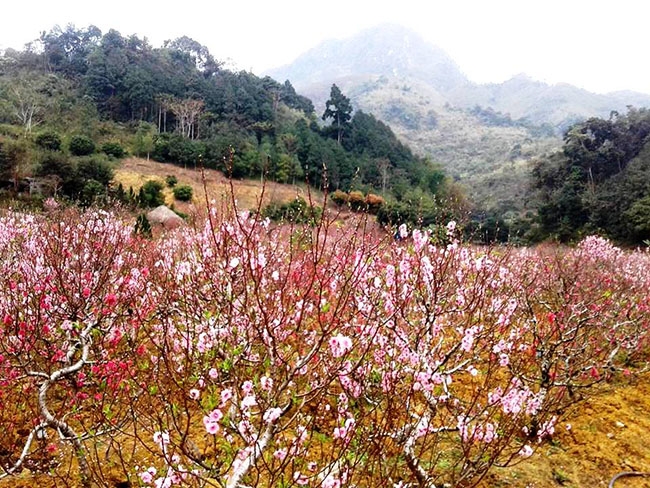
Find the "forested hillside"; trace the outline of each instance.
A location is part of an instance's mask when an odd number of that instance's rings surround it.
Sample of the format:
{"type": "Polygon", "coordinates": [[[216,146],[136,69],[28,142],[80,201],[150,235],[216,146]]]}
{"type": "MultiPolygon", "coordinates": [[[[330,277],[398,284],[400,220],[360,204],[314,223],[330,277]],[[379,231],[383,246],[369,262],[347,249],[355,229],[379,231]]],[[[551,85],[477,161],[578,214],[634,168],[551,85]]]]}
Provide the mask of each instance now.
{"type": "Polygon", "coordinates": [[[638,107],[650,105],[650,95],[631,92],[598,94],[564,83],[551,85],[520,74],[502,83],[478,84],[468,79],[458,64],[440,48],[425,41],[418,33],[398,25],[384,24],[363,31],[348,38],[329,40],[308,50],[289,65],[268,71],[271,76],[290,79],[296,88],[311,99],[317,108],[324,105],[330,85],[334,82],[349,95],[355,107],[373,114],[388,123],[400,138],[419,154],[426,155],[442,165],[443,169],[464,187],[475,203],[492,216],[502,216],[511,221],[536,208],[528,185],[534,160],[561,147],[563,134],[571,125],[593,117],[607,117],[612,110],[625,111],[628,104],[638,107]]]}
{"type": "Polygon", "coordinates": [[[607,119],[593,118],[573,126],[565,133],[563,150],[538,162],[533,172],[535,186],[540,192],[539,218],[541,237],[552,236],[564,241],[574,239],[589,233],[599,233],[620,241],[637,244],[650,238],[650,111],[646,109],[631,109],[624,116],[615,112],[607,119]]]}
{"type": "Polygon", "coordinates": [[[106,191],[111,179],[111,159],[129,153],[187,167],[202,166],[221,170],[237,178],[263,175],[276,182],[307,182],[333,190],[381,193],[384,198],[411,202],[434,201],[448,190],[443,172],[430,161],[416,156],[396,138],[391,129],[373,116],[360,111],[353,114],[348,98],[334,86],[326,113],[316,113],[310,100],[297,94],[289,81],[280,83],[268,77],[260,78],[248,72],[230,72],[203,46],[186,36],[166,42],[158,49],[137,36],[125,36],[114,30],[103,33],[94,26],[81,29],[70,26],[62,29],[57,26],[21,51],[6,50],[0,58],[0,170],[6,189],[18,192],[25,183],[24,177],[37,176],[52,192],[89,200],[106,191]]]}

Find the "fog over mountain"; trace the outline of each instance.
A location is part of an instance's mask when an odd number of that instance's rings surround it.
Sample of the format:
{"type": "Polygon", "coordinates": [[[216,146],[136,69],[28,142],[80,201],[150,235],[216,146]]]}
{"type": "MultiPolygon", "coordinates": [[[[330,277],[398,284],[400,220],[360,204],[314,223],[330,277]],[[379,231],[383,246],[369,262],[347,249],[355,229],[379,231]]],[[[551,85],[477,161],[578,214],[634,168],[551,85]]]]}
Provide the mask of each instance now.
{"type": "Polygon", "coordinates": [[[306,52],[289,65],[272,70],[266,73],[279,81],[290,80],[298,92],[312,99],[318,112],[322,112],[332,84],[336,83],[351,100],[355,108],[372,113],[389,123],[398,135],[416,150],[441,163],[449,173],[466,186],[476,201],[487,208],[520,211],[528,207],[529,194],[527,180],[531,160],[560,146],[562,133],[571,124],[593,116],[608,117],[612,111],[626,112],[626,106],[650,106],[650,95],[627,91],[599,95],[565,83],[551,85],[520,74],[502,83],[478,84],[468,79],[453,59],[441,49],[425,41],[415,32],[394,24],[384,24],[363,31],[349,38],[326,41],[306,52]]]}
{"type": "Polygon", "coordinates": [[[477,105],[510,114],[512,118],[527,118],[535,124],[548,123],[559,126],[568,121],[591,116],[607,116],[611,110],[624,110],[627,105],[650,105],[650,95],[629,91],[616,92],[604,95],[592,93],[565,83],[550,85],[521,74],[503,83],[493,84],[477,84],[470,81],[452,58],[439,48],[425,41],[416,33],[398,25],[384,24],[361,32],[350,38],[326,41],[306,52],[289,65],[272,70],[267,73],[278,80],[289,79],[298,90],[318,102],[326,98],[330,83],[336,83],[341,87],[353,90],[363,83],[382,77],[392,80],[416,81],[426,85],[433,104],[440,106],[449,103],[459,107],[472,107],[477,105]]]}

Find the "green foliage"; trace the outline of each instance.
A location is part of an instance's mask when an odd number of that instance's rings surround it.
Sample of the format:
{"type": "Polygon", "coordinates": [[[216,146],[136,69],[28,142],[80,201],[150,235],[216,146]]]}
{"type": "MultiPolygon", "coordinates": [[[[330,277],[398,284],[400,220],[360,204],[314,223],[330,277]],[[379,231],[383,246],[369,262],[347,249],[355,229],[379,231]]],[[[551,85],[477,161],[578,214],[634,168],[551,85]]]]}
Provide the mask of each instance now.
{"type": "Polygon", "coordinates": [[[154,137],[156,130],[155,126],[142,120],[138,125],[131,143],[132,153],[139,157],[145,157],[148,159],[154,147],[154,137]]]}
{"type": "Polygon", "coordinates": [[[164,187],[163,183],[157,180],[148,180],[141,188],[138,197],[138,203],[142,208],[157,207],[164,204],[165,202],[164,196],[162,191],[164,187]]]}
{"type": "Polygon", "coordinates": [[[196,167],[202,160],[202,156],[205,152],[205,147],[203,143],[185,138],[177,134],[160,134],[154,138],[154,147],[151,155],[158,161],[174,163],[180,166],[189,167],[196,167]]]}
{"type": "Polygon", "coordinates": [[[191,201],[193,194],[193,190],[191,186],[187,185],[177,185],[173,190],[174,198],[178,200],[188,202],[186,201],[191,201]]]}
{"type": "Polygon", "coordinates": [[[322,214],[322,208],[318,206],[309,204],[301,197],[297,197],[289,203],[281,203],[273,202],[266,206],[262,211],[262,216],[271,220],[276,221],[288,222],[298,224],[316,225],[320,221],[322,214]]]}
{"type": "Polygon", "coordinates": [[[68,147],[69,147],[70,153],[76,156],[83,156],[92,154],[95,150],[95,145],[93,141],[89,137],[82,135],[73,135],[70,140],[68,147]]]}
{"type": "Polygon", "coordinates": [[[628,221],[630,226],[631,236],[635,242],[639,243],[647,241],[650,237],[650,195],[635,201],[623,214],[623,218],[628,221]]]}
{"type": "Polygon", "coordinates": [[[145,214],[139,214],[136,220],[134,231],[135,234],[147,238],[152,238],[152,228],[150,223],[145,214]]]}
{"type": "Polygon", "coordinates": [[[35,173],[39,176],[47,176],[52,175],[60,177],[62,180],[66,180],[70,178],[74,175],[76,169],[74,165],[66,154],[60,152],[46,151],[41,153],[37,167],[37,172],[35,173]]]}
{"type": "MultiPolygon", "coordinates": [[[[384,194],[402,194],[415,185],[430,193],[439,193],[445,175],[434,165],[413,155],[386,125],[369,115],[357,112],[353,118],[351,102],[334,84],[323,118],[331,121],[331,126],[323,128],[317,123],[312,102],[297,93],[289,81],[279,83],[268,77],[260,78],[248,72],[233,72],[223,69],[204,46],[185,36],[165,43],[160,49],[135,36],[125,37],[113,29],[105,33],[92,26],[84,29],[69,26],[63,29],[57,27],[41,36],[42,52],[14,52],[10,60],[0,55],[0,63],[10,76],[0,81],[0,122],[15,123],[0,128],[20,138],[38,122],[45,129],[36,138],[38,174],[59,178],[63,193],[74,199],[83,198],[93,192],[83,189],[90,178],[104,185],[109,175],[76,158],[95,154],[94,140],[106,141],[99,148],[102,153],[115,158],[124,157],[127,148],[135,155],[190,168],[204,167],[218,169],[237,178],[261,176],[282,183],[307,182],[322,189],[349,191],[352,187],[384,194]],[[15,119],[12,114],[19,100],[4,96],[24,85],[27,95],[38,104],[38,112],[31,121],[15,119]],[[59,149],[55,134],[68,141],[70,159],[45,153],[59,149]],[[182,112],[193,104],[199,111],[190,114],[182,112]]],[[[146,191],[140,200],[147,206],[151,204],[146,191]]]]}
{"type": "Polygon", "coordinates": [[[173,188],[178,182],[178,180],[176,176],[172,175],[167,175],[165,179],[166,184],[169,188],[173,188]]]}
{"type": "Polygon", "coordinates": [[[85,183],[82,189],[79,197],[80,203],[84,206],[89,206],[97,202],[98,199],[106,194],[108,188],[100,182],[93,179],[88,179],[85,183]]]}
{"type": "Polygon", "coordinates": [[[349,129],[351,118],[352,108],[350,101],[341,91],[336,84],[332,84],[330,96],[326,103],[326,108],[322,116],[323,120],[332,119],[331,128],[331,133],[340,145],[345,132],[349,129]]]}
{"type": "Polygon", "coordinates": [[[435,200],[432,196],[420,190],[415,190],[406,193],[401,200],[396,200],[384,203],[378,210],[377,215],[377,219],[380,224],[390,226],[398,226],[402,224],[407,224],[415,227],[424,228],[434,225],[443,225],[447,223],[448,219],[448,214],[435,200]]]}
{"type": "Polygon", "coordinates": [[[38,134],[35,139],[35,143],[40,147],[46,150],[57,151],[61,149],[62,140],[60,136],[56,133],[51,131],[47,131],[38,134]]]}
{"type": "Polygon", "coordinates": [[[79,178],[86,180],[95,180],[105,187],[107,187],[113,178],[114,174],[112,167],[106,159],[100,155],[92,155],[79,159],[77,165],[77,174],[79,178]]]}
{"type": "Polygon", "coordinates": [[[616,240],[639,244],[644,239],[645,199],[650,193],[650,147],[647,140],[650,135],[650,112],[646,109],[635,110],[631,108],[625,116],[614,114],[608,120],[593,118],[571,127],[565,135],[563,151],[539,162],[533,171],[534,185],[538,190],[541,202],[538,209],[541,237],[551,236],[562,241],[576,240],[586,233],[600,232],[616,240]]]}
{"type": "Polygon", "coordinates": [[[20,179],[27,174],[30,165],[30,152],[28,144],[26,140],[21,138],[17,139],[5,138],[0,135],[0,178],[12,182],[14,191],[18,191],[19,187],[20,179]]]}
{"type": "Polygon", "coordinates": [[[115,158],[122,158],[126,156],[126,151],[119,142],[109,141],[111,142],[106,142],[101,145],[101,152],[115,158]]]}

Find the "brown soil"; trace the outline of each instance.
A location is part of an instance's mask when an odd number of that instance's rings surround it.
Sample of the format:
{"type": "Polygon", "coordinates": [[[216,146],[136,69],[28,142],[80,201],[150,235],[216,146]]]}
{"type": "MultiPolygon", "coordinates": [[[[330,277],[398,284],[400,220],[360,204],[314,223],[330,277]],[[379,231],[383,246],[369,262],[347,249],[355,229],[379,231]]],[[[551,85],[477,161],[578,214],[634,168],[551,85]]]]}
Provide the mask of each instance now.
{"type": "MultiPolygon", "coordinates": [[[[495,469],[483,483],[481,487],[535,487],[540,488],[561,486],[578,488],[607,487],[610,481],[617,473],[631,471],[650,472],[650,375],[646,374],[632,381],[603,385],[593,397],[573,407],[558,424],[552,441],[539,447],[534,456],[519,465],[503,469],[495,469]]],[[[616,481],[614,488],[639,487],[650,487],[650,477],[623,477],[616,481]]]]}

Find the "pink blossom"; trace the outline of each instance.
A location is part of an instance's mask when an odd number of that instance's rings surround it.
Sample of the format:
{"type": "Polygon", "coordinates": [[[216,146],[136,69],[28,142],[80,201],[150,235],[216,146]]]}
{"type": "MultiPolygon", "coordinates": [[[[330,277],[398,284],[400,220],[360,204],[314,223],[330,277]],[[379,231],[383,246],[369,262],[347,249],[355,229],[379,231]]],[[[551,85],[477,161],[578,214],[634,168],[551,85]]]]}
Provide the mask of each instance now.
{"type": "Polygon", "coordinates": [[[170,437],[168,432],[164,431],[158,431],[153,434],[153,441],[161,447],[162,447],[169,443],[170,441],[170,437]]]}
{"type": "Polygon", "coordinates": [[[267,376],[262,376],[260,379],[260,385],[263,390],[269,391],[271,390],[273,386],[273,379],[267,376]]]}
{"type": "Polygon", "coordinates": [[[150,467],[146,471],[139,473],[139,476],[144,484],[151,484],[155,475],[157,471],[154,467],[150,467]]]}
{"type": "Polygon", "coordinates": [[[303,475],[300,471],[295,471],[293,477],[294,481],[297,485],[304,486],[308,484],[309,480],[307,476],[303,475]]]}
{"type": "Polygon", "coordinates": [[[242,399],[241,404],[241,409],[246,410],[252,407],[257,405],[257,401],[255,397],[255,395],[247,395],[242,399]]]}
{"type": "Polygon", "coordinates": [[[275,422],[280,416],[282,412],[282,409],[275,407],[276,408],[271,408],[266,411],[263,416],[263,420],[268,424],[271,424],[275,422]]]}
{"type": "Polygon", "coordinates": [[[221,397],[221,404],[222,408],[233,396],[233,393],[231,389],[227,388],[222,391],[220,395],[221,397]]]}
{"type": "Polygon", "coordinates": [[[242,385],[242,387],[241,387],[244,394],[247,395],[252,391],[253,387],[253,382],[249,380],[246,380],[242,385]]]}
{"type": "Polygon", "coordinates": [[[341,480],[337,477],[336,477],[331,474],[330,473],[323,481],[321,486],[324,488],[340,488],[341,486],[341,480]]]}
{"type": "Polygon", "coordinates": [[[224,416],[221,410],[217,409],[215,409],[208,415],[215,421],[220,421],[223,417],[224,416]]]}
{"type": "Polygon", "coordinates": [[[534,452],[531,446],[529,445],[524,445],[520,450],[518,453],[519,456],[526,458],[532,456],[534,452]]]}
{"type": "Polygon", "coordinates": [[[343,356],[347,352],[352,348],[352,342],[350,338],[339,333],[337,336],[330,338],[329,343],[331,354],[336,358],[343,356]]]}
{"type": "Polygon", "coordinates": [[[211,416],[204,416],[203,419],[203,423],[206,430],[208,434],[214,435],[218,433],[220,429],[220,426],[218,420],[214,418],[210,415],[211,416]]]}
{"type": "Polygon", "coordinates": [[[194,400],[198,400],[200,397],[200,391],[197,389],[191,389],[189,392],[189,397],[194,400]]]}

